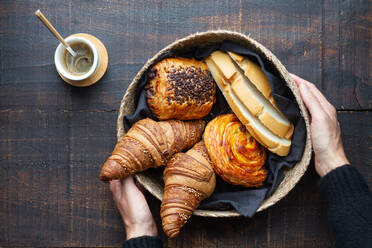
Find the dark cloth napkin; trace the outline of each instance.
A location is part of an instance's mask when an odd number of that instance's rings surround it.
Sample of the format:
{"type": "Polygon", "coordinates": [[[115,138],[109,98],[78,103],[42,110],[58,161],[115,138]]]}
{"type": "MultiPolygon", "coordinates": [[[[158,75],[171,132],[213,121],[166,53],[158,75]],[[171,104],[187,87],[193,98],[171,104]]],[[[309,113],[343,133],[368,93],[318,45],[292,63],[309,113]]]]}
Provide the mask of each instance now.
{"type": "MultiPolygon", "coordinates": [[[[201,60],[210,55],[214,50],[231,51],[245,56],[259,65],[268,78],[272,89],[272,94],[278,107],[287,118],[293,123],[295,128],[292,139],[292,144],[290,152],[287,157],[281,157],[268,151],[267,160],[265,166],[268,171],[268,176],[261,188],[247,188],[228,184],[218,177],[216,189],[212,196],[202,202],[199,209],[220,210],[235,209],[244,216],[248,217],[252,217],[264,199],[272,194],[284,177],[283,168],[291,168],[295,165],[297,161],[301,160],[305,145],[306,135],[306,129],[305,122],[300,113],[299,108],[291,91],[286,85],[284,80],[280,77],[278,72],[270,62],[262,59],[258,54],[247,48],[229,41],[225,41],[220,44],[206,47],[194,47],[186,50],[178,51],[170,51],[159,58],[156,62],[168,57],[182,57],[193,58],[201,60]]],[[[128,130],[137,121],[147,117],[151,118],[156,120],[147,105],[144,88],[147,82],[147,71],[141,78],[137,89],[135,93],[135,99],[136,109],[134,114],[125,116],[124,121],[125,130],[128,130]]],[[[221,114],[231,112],[229,107],[221,92],[217,90],[217,100],[210,113],[204,119],[208,121],[221,114]]]]}

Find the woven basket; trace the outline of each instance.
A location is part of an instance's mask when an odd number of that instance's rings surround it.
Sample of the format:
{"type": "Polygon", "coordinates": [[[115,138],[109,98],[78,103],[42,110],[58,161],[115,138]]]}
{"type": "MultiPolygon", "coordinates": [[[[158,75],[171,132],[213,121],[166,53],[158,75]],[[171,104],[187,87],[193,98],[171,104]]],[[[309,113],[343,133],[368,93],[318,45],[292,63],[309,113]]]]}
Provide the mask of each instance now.
{"type": "MultiPolygon", "coordinates": [[[[285,177],[276,190],[272,195],[263,201],[257,211],[261,211],[273,205],[285,196],[298,182],[305,172],[309,164],[311,156],[311,146],[309,122],[309,117],[305,107],[300,97],[298,89],[288,72],[282,64],[267,48],[248,36],[235,32],[222,30],[210,31],[193,34],[181,39],[177,40],[166,47],[159,52],[145,64],[137,74],[129,86],[121,102],[117,124],[117,137],[119,141],[125,134],[123,122],[124,115],[133,113],[135,109],[134,99],[136,90],[139,80],[143,74],[154,62],[161,55],[170,50],[179,50],[197,45],[204,46],[219,43],[225,40],[229,40],[253,50],[263,58],[272,63],[293,93],[295,97],[306,123],[307,133],[306,143],[304,153],[302,159],[291,169],[284,171],[285,177]]],[[[138,174],[135,176],[139,183],[143,185],[152,195],[161,200],[163,195],[163,185],[160,179],[153,174],[152,170],[138,174]]],[[[205,210],[198,209],[194,211],[194,215],[210,217],[229,217],[240,216],[239,212],[232,210],[225,211],[205,210]]]]}

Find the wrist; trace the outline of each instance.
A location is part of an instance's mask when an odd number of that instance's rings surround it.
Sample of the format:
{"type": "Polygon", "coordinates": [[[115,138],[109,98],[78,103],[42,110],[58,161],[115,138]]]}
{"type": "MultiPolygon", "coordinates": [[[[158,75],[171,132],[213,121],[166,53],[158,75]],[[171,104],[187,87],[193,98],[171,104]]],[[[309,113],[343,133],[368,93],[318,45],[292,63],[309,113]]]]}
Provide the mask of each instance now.
{"type": "Polygon", "coordinates": [[[137,223],[139,224],[126,225],[126,239],[128,240],[132,238],[135,238],[143,236],[157,236],[158,234],[156,224],[152,221],[149,223],[137,223]]]}
{"type": "Polygon", "coordinates": [[[327,174],[333,170],[346,164],[348,164],[350,163],[346,157],[346,156],[343,151],[342,152],[336,153],[331,153],[326,159],[322,159],[322,161],[317,161],[317,158],[315,158],[316,167],[317,171],[320,176],[320,177],[324,177],[327,174]]]}

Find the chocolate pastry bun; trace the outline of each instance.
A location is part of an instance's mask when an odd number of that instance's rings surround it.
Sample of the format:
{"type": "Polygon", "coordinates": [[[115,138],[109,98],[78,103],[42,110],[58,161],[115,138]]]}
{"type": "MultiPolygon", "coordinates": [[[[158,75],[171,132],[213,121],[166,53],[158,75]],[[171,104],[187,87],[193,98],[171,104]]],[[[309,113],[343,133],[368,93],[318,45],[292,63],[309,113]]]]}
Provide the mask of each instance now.
{"type": "Polygon", "coordinates": [[[262,186],[264,180],[266,179],[267,173],[264,167],[266,159],[266,153],[265,148],[258,143],[234,114],[225,114],[217,117],[208,123],[203,135],[203,139],[214,169],[217,174],[228,183],[250,187],[258,187],[262,186]]]}
{"type": "Polygon", "coordinates": [[[154,65],[148,74],[148,82],[145,87],[148,106],[154,115],[160,120],[174,119],[185,120],[200,119],[207,115],[210,111],[216,99],[216,85],[212,76],[204,62],[186,58],[166,58],[154,65]]]}

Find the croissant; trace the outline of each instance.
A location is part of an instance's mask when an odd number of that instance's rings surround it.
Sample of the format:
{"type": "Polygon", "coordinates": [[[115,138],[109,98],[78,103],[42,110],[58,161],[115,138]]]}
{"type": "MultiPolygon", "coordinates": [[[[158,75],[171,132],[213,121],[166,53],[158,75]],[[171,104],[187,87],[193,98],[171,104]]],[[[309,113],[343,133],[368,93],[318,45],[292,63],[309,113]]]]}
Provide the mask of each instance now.
{"type": "Polygon", "coordinates": [[[100,180],[105,181],[109,181],[115,179],[121,179],[138,172],[141,172],[151,167],[158,167],[165,164],[174,154],[190,147],[196,143],[200,139],[204,126],[204,122],[200,120],[196,121],[190,121],[186,122],[177,120],[170,120],[157,122],[151,119],[147,118],[135,123],[130,129],[121,141],[117,143],[112,154],[104,164],[100,174],[100,180]]]}
{"type": "Polygon", "coordinates": [[[211,195],[215,189],[216,181],[215,175],[203,141],[198,143],[191,149],[185,153],[176,153],[173,157],[167,164],[163,174],[165,185],[164,193],[160,213],[162,221],[162,226],[164,231],[168,237],[172,238],[178,235],[182,226],[185,224],[190,217],[193,211],[199,206],[201,201],[211,195]]]}
{"type": "Polygon", "coordinates": [[[225,114],[217,117],[210,121],[207,126],[203,135],[203,140],[211,160],[216,173],[223,179],[229,183],[237,185],[242,185],[248,187],[260,187],[266,178],[267,173],[264,167],[266,159],[266,151],[251,135],[245,127],[234,114],[225,114]]]}

